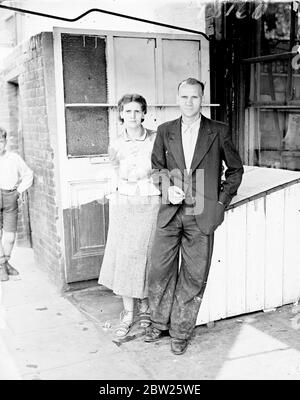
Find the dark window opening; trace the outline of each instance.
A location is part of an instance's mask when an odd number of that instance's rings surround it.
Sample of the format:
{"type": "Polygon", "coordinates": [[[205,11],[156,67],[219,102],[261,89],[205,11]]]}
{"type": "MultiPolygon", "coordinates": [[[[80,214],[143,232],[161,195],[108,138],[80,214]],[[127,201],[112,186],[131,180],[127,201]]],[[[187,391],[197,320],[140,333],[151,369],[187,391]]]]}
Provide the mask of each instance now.
{"type": "Polygon", "coordinates": [[[77,157],[101,155],[107,154],[108,148],[108,109],[106,105],[107,101],[107,78],[106,53],[106,43],[105,38],[97,36],[62,34],[62,48],[64,91],[66,127],[67,145],[67,153],[69,157],[77,157]]]}

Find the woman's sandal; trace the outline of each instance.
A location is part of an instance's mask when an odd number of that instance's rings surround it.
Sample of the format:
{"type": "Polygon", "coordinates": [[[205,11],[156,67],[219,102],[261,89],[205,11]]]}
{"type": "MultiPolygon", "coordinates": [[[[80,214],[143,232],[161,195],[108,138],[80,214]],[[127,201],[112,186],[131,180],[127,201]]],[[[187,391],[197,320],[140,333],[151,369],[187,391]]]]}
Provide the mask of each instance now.
{"type": "Polygon", "coordinates": [[[120,315],[120,324],[115,330],[115,335],[119,337],[125,337],[133,324],[133,311],[123,310],[120,315]]]}

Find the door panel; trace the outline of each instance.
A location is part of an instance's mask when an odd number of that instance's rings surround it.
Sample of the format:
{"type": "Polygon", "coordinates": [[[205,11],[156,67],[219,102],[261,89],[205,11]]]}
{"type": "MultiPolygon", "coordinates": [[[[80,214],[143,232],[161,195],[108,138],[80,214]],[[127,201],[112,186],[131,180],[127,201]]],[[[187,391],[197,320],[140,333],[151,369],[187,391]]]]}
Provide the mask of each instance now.
{"type": "Polygon", "coordinates": [[[106,154],[108,151],[108,113],[107,108],[96,108],[84,106],[85,107],[78,107],[66,108],[66,112],[65,116],[66,120],[66,131],[71,133],[67,135],[67,152],[70,157],[74,156],[91,155],[98,155],[99,153],[106,154]]]}
{"type": "Polygon", "coordinates": [[[108,205],[104,200],[104,194],[106,189],[107,181],[74,182],[70,182],[70,188],[71,208],[64,210],[64,223],[67,258],[67,282],[71,282],[92,279],[98,276],[104,252],[108,226],[108,205]]]}

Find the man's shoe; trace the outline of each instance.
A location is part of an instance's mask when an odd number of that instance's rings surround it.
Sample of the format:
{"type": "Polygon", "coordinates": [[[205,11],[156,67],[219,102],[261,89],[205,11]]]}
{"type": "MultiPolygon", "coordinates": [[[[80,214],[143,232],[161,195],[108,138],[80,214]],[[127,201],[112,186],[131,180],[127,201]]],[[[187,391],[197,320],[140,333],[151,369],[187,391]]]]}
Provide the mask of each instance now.
{"type": "Polygon", "coordinates": [[[154,342],[159,340],[164,336],[165,332],[165,331],[160,330],[152,326],[151,327],[147,329],[146,334],[144,338],[144,341],[147,342],[154,342]]]}
{"type": "Polygon", "coordinates": [[[5,264],[8,275],[10,275],[14,276],[19,275],[19,272],[6,261],[6,263],[5,264]]]}
{"type": "Polygon", "coordinates": [[[9,280],[9,277],[6,269],[6,265],[5,264],[1,264],[0,267],[0,281],[5,281],[9,280]]]}
{"type": "Polygon", "coordinates": [[[187,349],[188,344],[188,340],[187,339],[173,338],[171,340],[171,350],[174,354],[179,355],[184,353],[187,349]]]}

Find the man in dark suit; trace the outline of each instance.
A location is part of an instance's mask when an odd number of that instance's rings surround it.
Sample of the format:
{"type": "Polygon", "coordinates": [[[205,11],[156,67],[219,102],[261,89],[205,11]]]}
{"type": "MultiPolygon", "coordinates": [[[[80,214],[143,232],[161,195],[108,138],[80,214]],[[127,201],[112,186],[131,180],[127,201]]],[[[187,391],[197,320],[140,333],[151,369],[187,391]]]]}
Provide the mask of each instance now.
{"type": "Polygon", "coordinates": [[[186,349],[194,328],[205,288],[212,256],[214,231],[223,222],[225,209],[237,191],[242,179],[243,169],[240,157],[233,145],[228,128],[225,124],[208,119],[201,114],[201,106],[204,87],[203,83],[193,78],[189,78],[179,84],[177,100],[182,114],[180,118],[163,124],[159,126],[152,154],[153,175],[162,190],[162,203],[159,211],[155,239],[152,251],[152,264],[149,274],[149,303],[152,323],[145,336],[145,342],[153,342],[159,340],[168,330],[171,337],[171,349],[174,354],[183,354],[186,349]],[[225,180],[221,181],[223,160],[226,166],[225,180]],[[181,265],[179,269],[179,249],[181,254],[181,265]]]}

